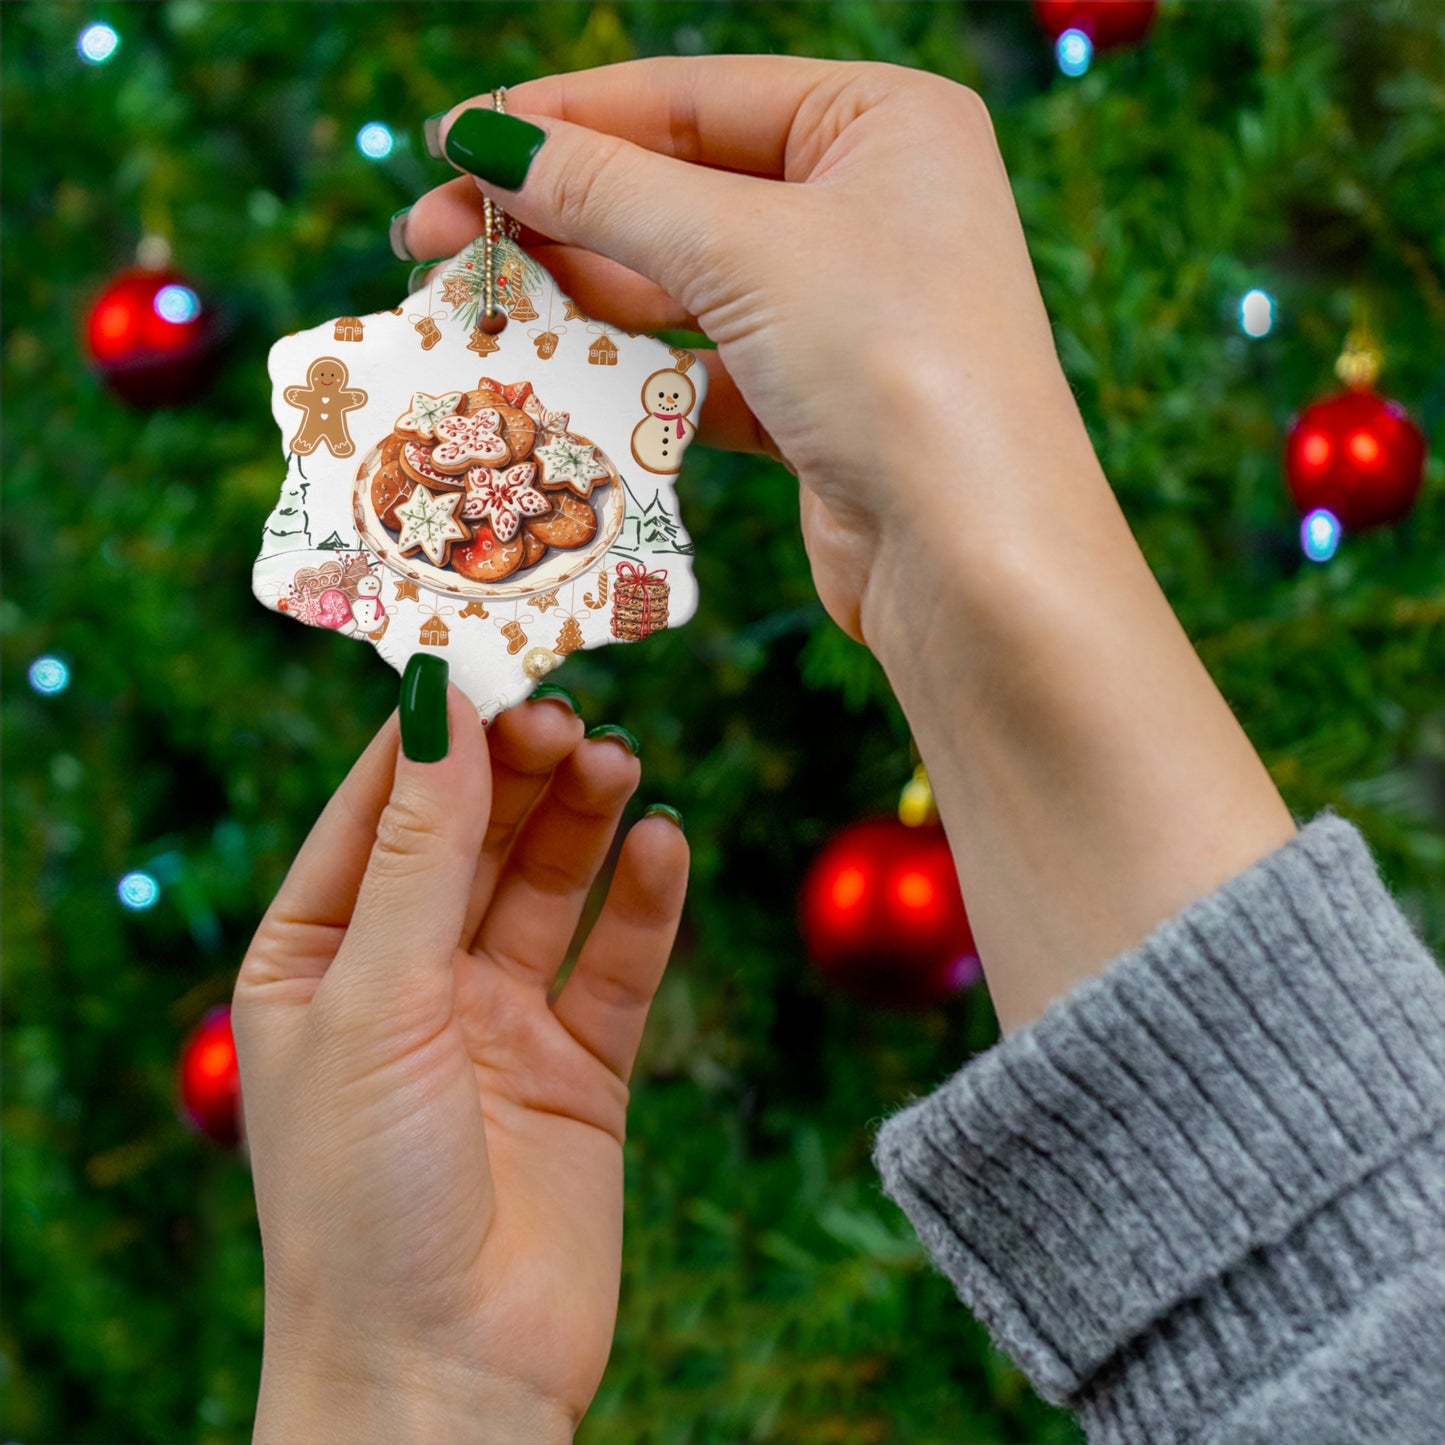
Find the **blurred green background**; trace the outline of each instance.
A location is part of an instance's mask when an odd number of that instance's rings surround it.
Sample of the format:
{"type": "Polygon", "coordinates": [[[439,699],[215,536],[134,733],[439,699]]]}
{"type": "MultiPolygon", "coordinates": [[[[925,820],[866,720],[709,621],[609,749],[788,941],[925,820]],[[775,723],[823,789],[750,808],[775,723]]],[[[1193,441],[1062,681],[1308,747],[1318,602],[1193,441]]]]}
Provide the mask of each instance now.
{"type": "MultiPolygon", "coordinates": [[[[451,172],[424,154],[420,119],[499,83],[636,56],[749,50],[893,61],[971,84],[990,102],[1067,370],[1122,505],[1181,619],[1301,821],[1329,804],[1362,827],[1409,917],[1437,951],[1445,940],[1445,714],[1441,702],[1442,189],[1442,11],[1433,4],[1194,3],[1166,5],[1150,39],[1065,79],[1026,4],[45,4],[3,6],[4,1315],[0,1338],[5,1438],[30,1442],[247,1441],[261,1359],[262,1267],[249,1174],[240,1159],[190,1134],[175,1114],[176,1052],[207,1007],[227,1002],[248,937],[326,796],[396,701],[396,676],[364,647],[273,617],[249,596],[250,564],[284,470],[264,362],[280,333],[399,302],[409,269],[388,253],[387,216],[451,172]],[[1327,565],[1304,562],[1279,466],[1282,431],[1296,408],[1334,388],[1331,365],[1360,306],[1368,306],[1387,357],[1379,388],[1406,405],[1433,442],[1425,489],[1410,519],[1346,543],[1327,565]],[[148,234],[162,236],[230,332],[208,393],[186,407],[130,411],[87,368],[80,326],[90,302],[148,234]],[[1255,341],[1239,331],[1240,296],[1258,285],[1277,298],[1276,329],[1255,341]],[[46,653],[72,668],[69,690],[45,697],[27,687],[27,667],[46,653]],[[133,868],[162,881],[156,907],[127,914],[115,886],[133,868]],[[83,64],[76,36],[99,19],[121,36],[107,64],[83,64]],[[394,128],[396,149],[373,162],[354,143],[371,120],[394,128]]],[[[880,1116],[930,1089],[998,1035],[981,990],[924,1015],[885,1014],[839,997],[811,972],[790,919],[808,859],[847,820],[890,809],[911,766],[907,729],[874,663],[826,621],[810,589],[790,477],[760,459],[694,451],[680,487],[703,595],[696,620],[641,647],[573,656],[561,676],[592,721],[621,721],[641,738],[643,792],[684,810],[696,859],[687,917],[633,1083],[622,1313],[610,1370],[579,1438],[585,1442],[1037,1442],[1079,1440],[1071,1419],[1042,1405],[926,1262],[905,1219],[881,1194],[867,1155],[880,1116]]],[[[907,254],[879,253],[876,284],[916,306],[907,254]]]]}

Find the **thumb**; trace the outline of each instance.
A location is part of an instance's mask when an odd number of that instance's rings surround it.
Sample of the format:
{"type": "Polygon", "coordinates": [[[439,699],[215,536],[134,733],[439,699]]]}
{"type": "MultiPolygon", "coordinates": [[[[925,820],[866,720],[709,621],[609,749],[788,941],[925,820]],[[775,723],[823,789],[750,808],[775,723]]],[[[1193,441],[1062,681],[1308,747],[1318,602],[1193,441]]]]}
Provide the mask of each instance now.
{"type": "Polygon", "coordinates": [[[422,1024],[440,1027],[451,1008],[454,954],[458,947],[476,865],[490,813],[491,776],[484,730],[474,707],[459,689],[448,686],[448,664],[432,654],[416,654],[410,659],[401,685],[401,742],[391,792],[381,815],[345,938],[322,985],[352,1004],[364,998],[363,1013],[394,1028],[422,1024]]]}
{"type": "Polygon", "coordinates": [[[762,254],[748,239],[761,228],[760,216],[770,191],[765,181],[692,164],[645,149],[626,140],[549,116],[526,117],[475,106],[452,112],[441,124],[441,145],[446,158],[475,177],[480,189],[519,222],[546,237],[600,254],[655,282],[695,315],[706,308],[708,298],[699,294],[700,283],[714,274],[725,256],[762,254]]]}

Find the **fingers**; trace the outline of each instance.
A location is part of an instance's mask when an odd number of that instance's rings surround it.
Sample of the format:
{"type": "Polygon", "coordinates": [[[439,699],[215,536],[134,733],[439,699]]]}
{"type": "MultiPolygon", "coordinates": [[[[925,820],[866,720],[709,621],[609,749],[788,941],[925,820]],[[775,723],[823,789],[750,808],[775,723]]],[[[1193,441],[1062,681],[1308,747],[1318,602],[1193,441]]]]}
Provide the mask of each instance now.
{"type": "Polygon", "coordinates": [[[368,745],[319,816],[264,917],[238,979],[238,998],[244,988],[296,977],[319,977],[327,968],[351,916],[376,834],[376,828],[392,786],[399,732],[395,711],[368,745]]]}
{"type": "Polygon", "coordinates": [[[686,888],[690,851],[679,827],[655,816],[638,823],[628,835],[602,911],[583,948],[575,967],[553,1005],[553,1012],[565,1028],[624,1081],[629,1080],[650,1006],[664,973],[677,930],[686,888]]]}
{"type": "Polygon", "coordinates": [[[471,947],[494,892],[498,877],[519,826],[545,789],[556,767],[582,740],[585,725],[568,704],[559,699],[535,699],[501,713],[487,732],[492,771],[492,810],[473,881],[461,937],[464,947],[471,947]]]}
{"type": "Polygon", "coordinates": [[[444,1020],[450,1011],[453,965],[489,813],[491,785],[486,741],[475,708],[456,686],[447,689],[448,752],[434,762],[417,762],[398,752],[390,795],[376,823],[374,840],[347,933],[322,987],[360,1004],[358,1011],[391,1025],[444,1020]]]}
{"type": "Polygon", "coordinates": [[[614,739],[586,739],[559,765],[546,792],[519,831],[495,889],[490,907],[481,924],[473,951],[543,991],[551,988],[579,921],[589,889],[606,856],[623,809],[639,782],[640,766],[632,751],[614,739]]]}
{"type": "MultiPolygon", "coordinates": [[[[712,295],[723,282],[712,273],[722,262],[722,251],[754,255],[767,236],[760,215],[770,200],[767,183],[694,165],[559,119],[546,119],[547,138],[532,161],[522,188],[516,192],[485,187],[513,218],[542,235],[607,257],[629,270],[647,276],[694,315],[703,315],[704,306],[693,298],[712,295]]],[[[443,143],[454,120],[468,107],[460,107],[442,122],[443,143]]]]}
{"type": "Polygon", "coordinates": [[[798,140],[799,118],[818,95],[844,83],[853,67],[804,58],[771,56],[727,56],[721,57],[648,59],[537,79],[508,89],[507,110],[534,119],[548,117],[616,136],[650,151],[707,166],[780,179],[788,174],[789,144],[798,140]]]}

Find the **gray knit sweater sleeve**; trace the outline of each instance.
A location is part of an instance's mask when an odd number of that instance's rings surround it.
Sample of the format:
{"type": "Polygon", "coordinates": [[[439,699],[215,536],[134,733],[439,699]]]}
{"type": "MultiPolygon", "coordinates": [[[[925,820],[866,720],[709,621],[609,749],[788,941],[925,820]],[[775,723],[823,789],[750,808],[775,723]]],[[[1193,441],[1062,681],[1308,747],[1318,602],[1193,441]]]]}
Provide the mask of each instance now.
{"type": "Polygon", "coordinates": [[[1437,1445],[1445,1440],[1445,977],[1395,905],[1358,830],[1327,811],[1266,858],[1161,926],[1143,943],[883,1125],[873,1155],[887,1192],[906,1213],[935,1263],[1046,1400],[1077,1410],[1094,1445],[1437,1445]]]}

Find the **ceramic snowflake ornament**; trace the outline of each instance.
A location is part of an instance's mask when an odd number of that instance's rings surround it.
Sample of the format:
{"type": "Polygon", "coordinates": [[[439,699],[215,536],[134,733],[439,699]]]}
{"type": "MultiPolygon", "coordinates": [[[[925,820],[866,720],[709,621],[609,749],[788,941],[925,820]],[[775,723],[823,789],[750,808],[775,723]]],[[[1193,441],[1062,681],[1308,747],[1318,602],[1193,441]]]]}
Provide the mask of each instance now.
{"type": "Polygon", "coordinates": [[[254,595],[274,611],[369,642],[399,673],[418,649],[442,649],[456,681],[486,719],[519,702],[573,650],[636,640],[686,621],[697,607],[689,541],[678,510],[674,484],[705,396],[707,373],[690,353],[588,319],[533,258],[505,237],[491,244],[496,296],[512,319],[496,336],[484,330],[484,243],[480,238],[442,266],[401,306],[365,318],[343,317],[277,341],[269,356],[274,412],[288,463],[280,497],[265,525],[253,576],[254,595]]]}

